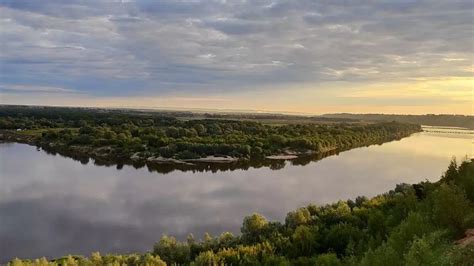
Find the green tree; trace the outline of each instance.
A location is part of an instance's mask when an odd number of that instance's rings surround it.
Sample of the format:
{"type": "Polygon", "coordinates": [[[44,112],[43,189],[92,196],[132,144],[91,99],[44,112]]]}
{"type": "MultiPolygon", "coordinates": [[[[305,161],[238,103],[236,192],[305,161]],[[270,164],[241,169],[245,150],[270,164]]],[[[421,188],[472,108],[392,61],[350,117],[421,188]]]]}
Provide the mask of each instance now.
{"type": "Polygon", "coordinates": [[[195,127],[194,128],[199,136],[203,136],[205,135],[207,131],[205,127],[201,124],[197,124],[193,126],[195,127]]]}
{"type": "Polygon", "coordinates": [[[433,210],[434,220],[442,226],[446,226],[458,235],[462,235],[464,233],[465,225],[465,219],[468,215],[474,213],[473,208],[467,199],[464,191],[458,187],[454,185],[443,184],[432,194],[433,204],[433,210]]]}
{"type": "Polygon", "coordinates": [[[295,252],[296,257],[301,256],[310,256],[318,245],[316,237],[317,232],[314,227],[304,226],[306,225],[299,225],[295,230],[292,235],[292,241],[295,252]]]}
{"type": "Polygon", "coordinates": [[[386,266],[402,266],[403,264],[402,258],[395,249],[386,243],[384,243],[376,249],[367,251],[364,256],[360,262],[360,266],[377,266],[381,265],[386,266]]]}
{"type": "Polygon", "coordinates": [[[443,239],[443,232],[438,231],[430,234],[425,235],[420,238],[415,238],[407,252],[405,256],[405,263],[407,266],[430,265],[448,265],[450,264],[445,254],[447,246],[443,239]]]}
{"type": "Polygon", "coordinates": [[[141,258],[140,261],[139,265],[148,266],[165,266],[167,265],[165,261],[161,260],[162,259],[158,256],[154,256],[148,253],[141,258]]]}
{"type": "Polygon", "coordinates": [[[339,259],[338,258],[336,254],[332,253],[327,253],[316,256],[315,265],[322,266],[339,266],[343,265],[339,259]]]}
{"type": "Polygon", "coordinates": [[[233,234],[229,232],[223,232],[219,237],[218,242],[220,247],[230,247],[233,243],[235,239],[233,234]]]}
{"type": "Polygon", "coordinates": [[[212,251],[206,251],[199,254],[194,261],[194,264],[197,266],[216,266],[221,265],[222,261],[221,258],[212,251]]]}
{"type": "Polygon", "coordinates": [[[260,214],[254,213],[253,215],[245,217],[241,229],[242,237],[250,241],[255,241],[259,238],[259,234],[265,229],[268,224],[268,222],[266,218],[260,214]]]}
{"type": "Polygon", "coordinates": [[[175,238],[164,235],[159,242],[154,245],[153,250],[153,254],[157,255],[168,264],[177,263],[185,264],[190,262],[190,252],[188,244],[178,242],[175,238]]]}
{"type": "Polygon", "coordinates": [[[443,179],[448,182],[451,181],[455,180],[458,176],[458,169],[457,162],[455,158],[453,158],[450,163],[447,169],[442,178],[443,179]]]}
{"type": "Polygon", "coordinates": [[[392,231],[387,241],[390,248],[396,251],[399,256],[402,256],[410,245],[409,245],[416,237],[420,237],[433,231],[434,229],[431,223],[429,218],[419,213],[410,213],[406,219],[392,231]]]}
{"type": "Polygon", "coordinates": [[[300,208],[295,211],[289,212],[286,217],[285,220],[285,224],[290,227],[292,228],[296,228],[297,226],[307,224],[311,219],[311,215],[308,209],[306,208],[300,208]]]}

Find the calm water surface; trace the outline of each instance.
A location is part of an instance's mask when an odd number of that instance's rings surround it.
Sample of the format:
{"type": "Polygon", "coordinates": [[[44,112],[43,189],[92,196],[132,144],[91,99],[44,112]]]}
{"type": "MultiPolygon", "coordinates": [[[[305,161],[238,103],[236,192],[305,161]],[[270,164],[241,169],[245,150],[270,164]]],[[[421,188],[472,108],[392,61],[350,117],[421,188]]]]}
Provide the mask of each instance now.
{"type": "Polygon", "coordinates": [[[25,144],[0,144],[0,262],[19,257],[60,256],[66,254],[89,254],[93,251],[110,252],[133,252],[150,250],[162,234],[172,234],[183,240],[191,231],[199,239],[206,231],[215,234],[225,231],[238,232],[243,218],[254,212],[261,213],[269,219],[282,221],[288,211],[312,203],[322,204],[355,197],[359,195],[373,196],[391,189],[400,182],[413,183],[428,179],[436,182],[447,166],[453,155],[459,158],[473,155],[472,135],[440,134],[424,132],[395,142],[350,150],[304,166],[288,165],[279,171],[265,168],[219,172],[187,172],[175,171],[168,174],[151,173],[144,168],[136,170],[128,165],[119,170],[114,167],[96,166],[92,163],[85,165],[71,159],[47,154],[25,144]]]}

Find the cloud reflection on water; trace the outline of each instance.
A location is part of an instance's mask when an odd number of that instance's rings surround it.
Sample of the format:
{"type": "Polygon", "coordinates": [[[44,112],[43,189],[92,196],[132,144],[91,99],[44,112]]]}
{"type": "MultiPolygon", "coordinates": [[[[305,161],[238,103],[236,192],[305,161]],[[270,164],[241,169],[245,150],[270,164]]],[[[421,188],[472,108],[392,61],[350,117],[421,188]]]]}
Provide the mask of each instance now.
{"type": "Polygon", "coordinates": [[[16,257],[60,256],[67,253],[88,254],[92,251],[111,252],[129,252],[149,250],[162,234],[172,234],[183,240],[189,232],[200,238],[206,231],[215,234],[225,231],[238,233],[243,217],[254,212],[261,213],[270,219],[283,220],[286,213],[295,208],[311,203],[321,204],[363,195],[372,196],[386,191],[401,182],[414,183],[427,179],[438,180],[452,156],[463,157],[472,154],[472,141],[468,138],[453,138],[420,133],[398,141],[355,149],[303,166],[288,165],[277,171],[266,168],[217,172],[187,172],[175,171],[165,175],[125,165],[121,171],[113,167],[98,167],[91,163],[84,165],[76,161],[58,156],[51,156],[30,146],[22,144],[0,144],[0,244],[1,262],[16,257]]]}

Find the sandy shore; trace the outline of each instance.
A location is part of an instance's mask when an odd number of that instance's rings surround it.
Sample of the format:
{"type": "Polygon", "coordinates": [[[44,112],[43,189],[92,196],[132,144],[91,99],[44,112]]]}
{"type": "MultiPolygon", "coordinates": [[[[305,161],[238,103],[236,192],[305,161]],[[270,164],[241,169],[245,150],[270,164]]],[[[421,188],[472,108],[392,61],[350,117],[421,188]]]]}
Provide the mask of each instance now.
{"type": "Polygon", "coordinates": [[[182,164],[191,165],[193,164],[184,161],[171,158],[157,157],[150,157],[146,159],[149,162],[161,164],[182,164]]]}
{"type": "Polygon", "coordinates": [[[187,159],[183,161],[190,162],[197,162],[216,163],[223,163],[234,162],[239,160],[239,158],[232,157],[228,156],[208,156],[206,157],[194,159],[187,159]]]}
{"type": "Polygon", "coordinates": [[[298,158],[298,156],[296,155],[275,155],[271,156],[266,156],[267,159],[278,160],[289,160],[298,158]]]}

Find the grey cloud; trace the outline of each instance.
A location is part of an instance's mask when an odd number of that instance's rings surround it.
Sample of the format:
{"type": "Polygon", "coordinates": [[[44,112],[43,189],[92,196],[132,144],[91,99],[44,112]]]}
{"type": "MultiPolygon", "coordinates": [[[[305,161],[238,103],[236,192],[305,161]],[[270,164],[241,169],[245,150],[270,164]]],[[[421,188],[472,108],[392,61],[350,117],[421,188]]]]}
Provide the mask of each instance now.
{"type": "Polygon", "coordinates": [[[219,18],[207,20],[204,24],[204,26],[210,27],[220,31],[226,34],[233,35],[259,33],[263,32],[272,28],[270,23],[266,22],[258,21],[250,21],[239,19],[232,18],[228,18],[224,17],[225,18],[219,18]]]}
{"type": "Polygon", "coordinates": [[[339,80],[363,82],[398,80],[431,76],[467,76],[471,74],[468,70],[472,62],[472,17],[473,3],[469,1],[382,1],[375,3],[368,1],[338,1],[318,2],[306,0],[292,1],[138,1],[82,1],[66,2],[49,0],[38,4],[32,1],[1,1],[0,38],[2,42],[0,56],[3,82],[21,80],[28,82],[47,77],[55,83],[68,82],[71,87],[93,93],[98,91],[83,88],[84,80],[105,80],[101,85],[104,93],[167,93],[178,89],[197,94],[212,90],[232,91],[246,87],[270,87],[274,84],[316,82],[339,80]],[[118,80],[137,85],[132,89],[118,88],[118,80]],[[468,59],[464,61],[444,60],[451,57],[468,59]]]}
{"type": "Polygon", "coordinates": [[[36,92],[47,93],[72,93],[76,92],[74,90],[57,87],[45,86],[28,85],[8,84],[0,84],[0,91],[21,92],[33,92],[38,93],[36,92]]]}

